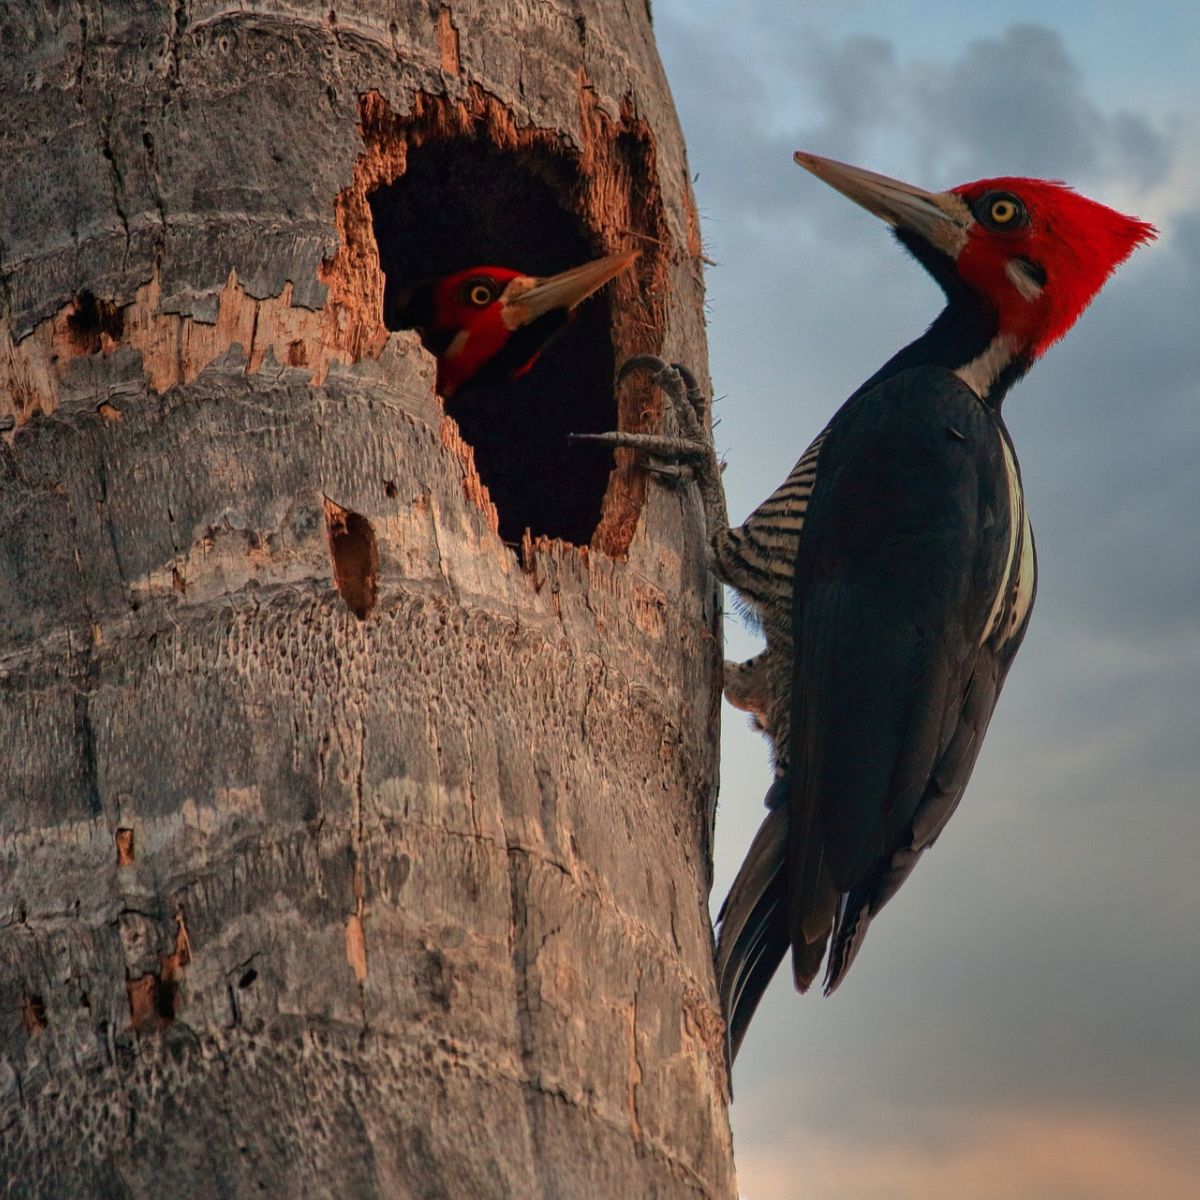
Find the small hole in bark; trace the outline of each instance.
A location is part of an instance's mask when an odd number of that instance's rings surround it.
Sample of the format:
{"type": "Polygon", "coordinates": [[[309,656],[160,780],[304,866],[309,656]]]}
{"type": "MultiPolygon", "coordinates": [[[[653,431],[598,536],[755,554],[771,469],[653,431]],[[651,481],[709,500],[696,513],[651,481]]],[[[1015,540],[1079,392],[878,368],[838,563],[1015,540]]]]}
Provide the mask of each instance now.
{"type": "Polygon", "coordinates": [[[397,489],[395,483],[388,479],[384,484],[385,495],[389,498],[395,498],[397,494],[397,489]]]}
{"type": "Polygon", "coordinates": [[[247,989],[254,983],[258,974],[255,968],[249,968],[243,973],[239,979],[238,984],[239,989],[247,989]]]}
{"type": "Polygon", "coordinates": [[[83,290],[76,295],[74,311],[67,316],[67,326],[75,346],[80,353],[91,354],[100,352],[104,347],[103,342],[106,337],[114,342],[119,340],[123,332],[124,313],[121,307],[109,301],[97,298],[90,290],[83,290]]]}
{"type": "Polygon", "coordinates": [[[182,911],[175,914],[177,926],[174,951],[161,957],[159,971],[141,976],[135,979],[126,978],[127,995],[130,1009],[131,1027],[136,1030],[151,1029],[174,1021],[181,1003],[180,981],[184,970],[191,961],[191,947],[182,911]]]}
{"type": "Polygon", "coordinates": [[[164,1022],[175,1020],[178,1000],[178,984],[173,980],[158,979],[153,990],[153,1000],[155,1015],[164,1022]]]}
{"type": "Polygon", "coordinates": [[[370,522],[359,514],[343,508],[327,498],[324,504],[328,538],[335,586],[350,610],[361,620],[365,620],[376,602],[378,561],[375,534],[370,522]]]}
{"type": "MultiPolygon", "coordinates": [[[[483,135],[425,141],[408,146],[406,172],[393,183],[377,188],[369,197],[381,263],[386,276],[384,311],[389,328],[405,327],[398,300],[412,287],[475,266],[505,266],[533,276],[551,275],[623,247],[602,247],[567,204],[584,187],[575,160],[535,146],[502,151],[483,135]]],[[[475,465],[497,511],[501,538],[516,546],[526,532],[586,545],[595,533],[614,460],[609,448],[569,444],[567,434],[618,428],[610,304],[604,289],[579,306],[570,325],[544,349],[531,370],[517,379],[466,385],[444,406],[474,453],[475,465]]]]}
{"type": "Polygon", "coordinates": [[[116,829],[115,840],[118,867],[130,866],[135,860],[134,830],[130,828],[123,827],[116,829]]]}
{"type": "Polygon", "coordinates": [[[29,1036],[34,1036],[44,1030],[48,1025],[45,1003],[40,994],[30,994],[24,995],[22,1003],[22,1018],[24,1027],[29,1036]]]}
{"type": "Polygon", "coordinates": [[[127,980],[126,985],[130,1011],[130,1024],[133,1029],[149,1029],[175,1020],[179,995],[178,983],[173,979],[166,979],[160,974],[148,974],[135,979],[127,980]]]}

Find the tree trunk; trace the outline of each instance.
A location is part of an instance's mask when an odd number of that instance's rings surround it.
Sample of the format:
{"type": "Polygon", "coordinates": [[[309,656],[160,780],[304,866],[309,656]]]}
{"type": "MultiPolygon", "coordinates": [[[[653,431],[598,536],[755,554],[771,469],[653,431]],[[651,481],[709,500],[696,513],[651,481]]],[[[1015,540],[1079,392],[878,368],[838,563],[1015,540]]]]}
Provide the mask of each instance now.
{"type": "Polygon", "coordinates": [[[8,1197],[731,1197],[733,1181],[707,905],[721,633],[694,489],[659,484],[606,452],[569,448],[566,430],[651,427],[659,402],[644,387],[612,392],[613,363],[643,351],[704,365],[700,252],[682,144],[644,5],[607,0],[347,4],[32,0],[0,10],[0,748],[0,1154],[8,1197]],[[634,245],[643,253],[523,380],[444,413],[416,336],[383,328],[383,291],[483,261],[544,273],[634,245]]]}

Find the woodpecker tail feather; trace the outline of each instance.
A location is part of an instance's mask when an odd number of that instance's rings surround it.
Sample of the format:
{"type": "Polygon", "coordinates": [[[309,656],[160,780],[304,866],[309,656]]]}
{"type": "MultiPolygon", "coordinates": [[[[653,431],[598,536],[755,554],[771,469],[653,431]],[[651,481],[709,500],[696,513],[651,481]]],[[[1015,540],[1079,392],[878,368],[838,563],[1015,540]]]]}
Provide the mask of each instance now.
{"type": "Polygon", "coordinates": [[[790,942],[787,919],[785,864],[789,826],[785,807],[772,808],[760,827],[719,914],[720,927],[716,955],[718,986],[727,1024],[727,1052],[731,1067],[751,1018],[769,982],[786,953],[790,942]]]}
{"type": "Polygon", "coordinates": [[[870,889],[860,884],[841,896],[823,984],[824,995],[829,996],[834,992],[850,968],[864,940],[873,915],[870,904],[870,889]]]}

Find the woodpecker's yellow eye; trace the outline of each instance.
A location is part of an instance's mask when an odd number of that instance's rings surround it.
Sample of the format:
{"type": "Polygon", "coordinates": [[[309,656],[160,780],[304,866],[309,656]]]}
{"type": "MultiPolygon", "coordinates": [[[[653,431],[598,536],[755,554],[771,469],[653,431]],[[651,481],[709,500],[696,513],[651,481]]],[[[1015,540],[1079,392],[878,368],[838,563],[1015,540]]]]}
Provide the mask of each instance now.
{"type": "Polygon", "coordinates": [[[975,218],[988,228],[999,230],[1012,230],[1021,228],[1028,224],[1028,215],[1022,201],[1012,193],[993,191],[988,191],[972,202],[971,208],[975,218]]]}
{"type": "Polygon", "coordinates": [[[485,307],[491,303],[493,298],[491,290],[485,285],[476,283],[469,290],[468,297],[471,303],[478,307],[485,307]]]}

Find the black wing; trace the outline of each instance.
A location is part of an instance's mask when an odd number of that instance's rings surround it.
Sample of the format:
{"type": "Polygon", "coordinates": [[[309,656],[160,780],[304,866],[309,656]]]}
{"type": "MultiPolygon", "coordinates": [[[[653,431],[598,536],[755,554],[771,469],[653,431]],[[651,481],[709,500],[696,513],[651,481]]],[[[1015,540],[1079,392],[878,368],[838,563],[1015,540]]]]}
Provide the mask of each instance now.
{"type": "Polygon", "coordinates": [[[894,377],[850,401],[829,428],[799,549],[794,600],[795,663],[789,791],[788,916],[797,986],[807,987],[815,971],[812,950],[835,926],[825,990],[836,987],[860,944],[869,919],[895,890],[953,810],[966,785],[1016,640],[983,639],[1020,555],[1019,483],[1014,507],[999,419],[948,370],[920,367],[894,377]]]}

